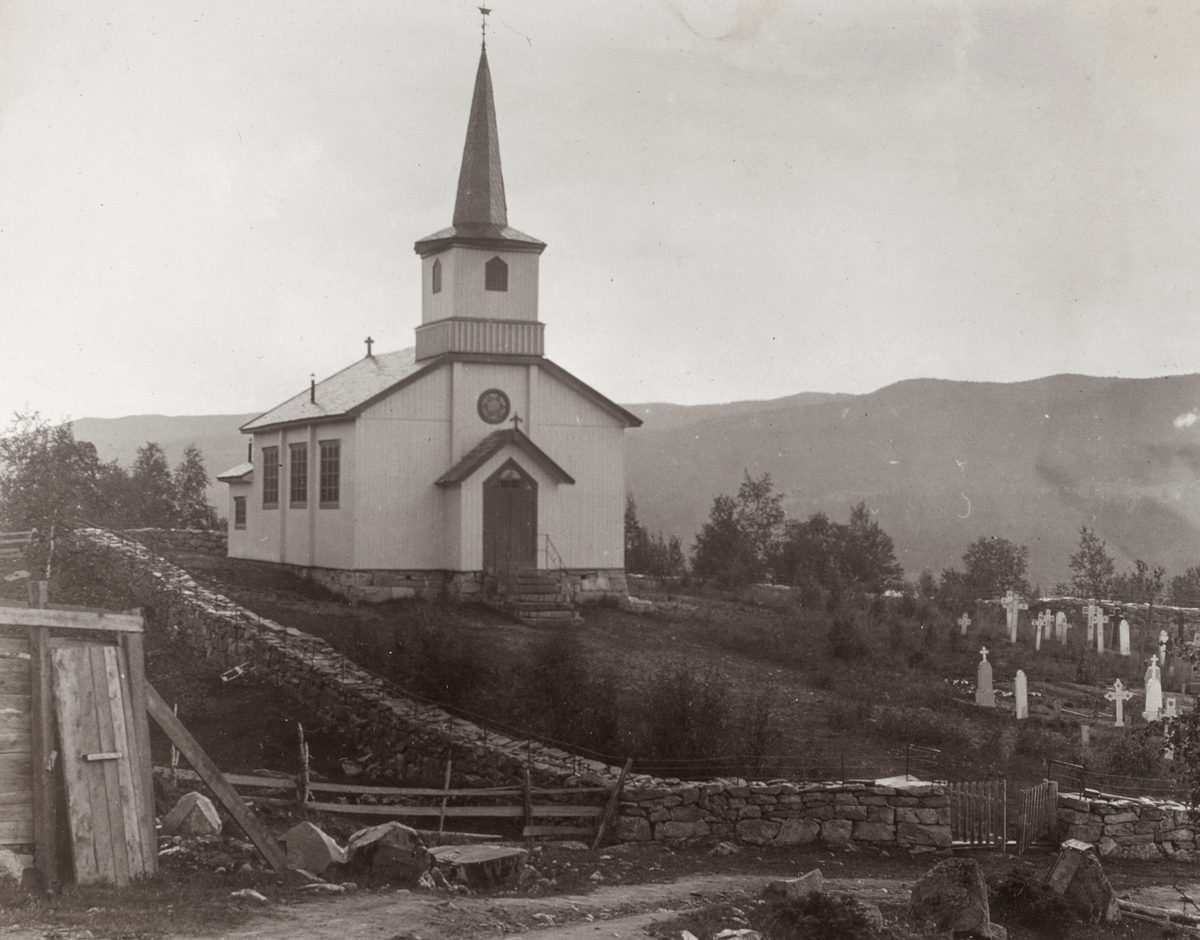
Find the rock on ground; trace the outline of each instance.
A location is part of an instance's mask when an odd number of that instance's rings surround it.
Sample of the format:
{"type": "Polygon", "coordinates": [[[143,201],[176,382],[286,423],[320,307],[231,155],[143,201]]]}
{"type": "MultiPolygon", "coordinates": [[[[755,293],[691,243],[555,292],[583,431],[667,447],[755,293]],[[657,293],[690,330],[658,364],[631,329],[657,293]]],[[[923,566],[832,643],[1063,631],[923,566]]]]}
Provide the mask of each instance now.
{"type": "Polygon", "coordinates": [[[990,912],[988,904],[986,880],[977,861],[966,859],[948,859],[933,867],[917,881],[911,892],[910,913],[917,923],[933,921],[939,931],[978,937],[990,937],[990,912]]]}
{"type": "Polygon", "coordinates": [[[784,897],[789,900],[798,900],[812,895],[821,893],[823,889],[823,877],[820,869],[815,869],[797,878],[771,882],[767,887],[767,894],[784,897]]]}
{"type": "Polygon", "coordinates": [[[164,833],[195,836],[213,836],[220,835],[222,828],[222,822],[212,801],[202,794],[193,791],[183,795],[163,820],[162,827],[164,833]]]}
{"type": "Polygon", "coordinates": [[[310,822],[305,821],[298,824],[286,832],[280,839],[286,846],[286,861],[289,866],[302,869],[320,874],[333,864],[345,864],[347,858],[346,851],[322,830],[310,822]]]}
{"type": "Polygon", "coordinates": [[[377,872],[405,881],[414,881],[431,866],[430,854],[417,831],[398,822],[390,822],[358,831],[351,835],[346,848],[347,861],[352,865],[370,866],[377,872]]]}
{"type": "Polygon", "coordinates": [[[528,854],[527,850],[508,846],[486,845],[469,846],[446,846],[433,848],[430,852],[439,868],[453,868],[457,882],[476,888],[496,886],[519,874],[528,854]]]}
{"type": "Polygon", "coordinates": [[[1115,893],[1103,870],[1101,863],[1094,852],[1083,853],[1078,869],[1061,897],[1080,917],[1093,924],[1101,921],[1112,923],[1120,920],[1120,911],[1115,893]]]}

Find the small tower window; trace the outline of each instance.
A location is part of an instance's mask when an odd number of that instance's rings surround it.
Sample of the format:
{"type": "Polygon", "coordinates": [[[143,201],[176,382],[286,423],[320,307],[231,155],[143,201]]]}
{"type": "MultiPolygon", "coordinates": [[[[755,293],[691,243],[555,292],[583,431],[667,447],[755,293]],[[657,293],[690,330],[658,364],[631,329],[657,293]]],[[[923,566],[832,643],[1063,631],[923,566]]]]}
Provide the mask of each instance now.
{"type": "Polygon", "coordinates": [[[494,257],[485,264],[485,289],[491,291],[508,291],[508,266],[500,257],[494,257]]]}
{"type": "Polygon", "coordinates": [[[440,259],[435,259],[432,268],[432,293],[439,293],[442,289],[442,267],[440,259]]]}

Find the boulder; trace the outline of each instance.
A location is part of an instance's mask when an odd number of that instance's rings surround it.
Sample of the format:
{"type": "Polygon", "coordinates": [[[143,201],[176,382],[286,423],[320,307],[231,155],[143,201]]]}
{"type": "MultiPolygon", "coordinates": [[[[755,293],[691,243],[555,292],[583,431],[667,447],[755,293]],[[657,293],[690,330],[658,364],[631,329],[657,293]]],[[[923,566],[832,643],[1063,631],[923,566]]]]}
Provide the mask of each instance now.
{"type": "Polygon", "coordinates": [[[769,883],[766,889],[767,894],[792,900],[799,900],[814,894],[820,894],[823,889],[823,877],[820,869],[815,869],[797,878],[774,881],[769,883]]]}
{"type": "Polygon", "coordinates": [[[1101,922],[1112,923],[1120,920],[1120,911],[1115,893],[1104,872],[1100,861],[1093,847],[1075,842],[1065,842],[1059,856],[1047,877],[1047,882],[1081,918],[1093,924],[1101,922]]]}
{"type": "Polygon", "coordinates": [[[0,847],[0,881],[10,882],[17,885],[21,885],[25,870],[32,866],[32,857],[19,855],[4,847],[0,847]]]}
{"type": "Polygon", "coordinates": [[[474,845],[470,846],[439,846],[429,851],[438,869],[453,869],[456,882],[475,888],[485,888],[500,885],[514,877],[518,877],[528,855],[527,850],[509,846],[491,845],[474,845]]]}
{"type": "Polygon", "coordinates": [[[222,822],[212,801],[202,794],[193,791],[183,795],[162,821],[162,831],[166,834],[174,834],[190,836],[219,836],[222,830],[222,822]]]}
{"type": "Polygon", "coordinates": [[[915,883],[911,893],[910,914],[917,923],[933,921],[939,931],[948,931],[961,936],[987,938],[991,936],[989,911],[986,881],[978,862],[968,859],[948,859],[933,867],[915,883]]]}
{"type": "Polygon", "coordinates": [[[394,821],[357,831],[351,836],[346,847],[347,862],[354,866],[369,866],[378,872],[399,880],[414,881],[430,866],[430,855],[421,837],[414,829],[394,821]]]}
{"type": "Polygon", "coordinates": [[[312,823],[306,821],[298,824],[286,832],[281,838],[286,847],[286,861],[289,866],[320,874],[333,864],[345,864],[347,858],[345,850],[323,831],[312,823]]]}

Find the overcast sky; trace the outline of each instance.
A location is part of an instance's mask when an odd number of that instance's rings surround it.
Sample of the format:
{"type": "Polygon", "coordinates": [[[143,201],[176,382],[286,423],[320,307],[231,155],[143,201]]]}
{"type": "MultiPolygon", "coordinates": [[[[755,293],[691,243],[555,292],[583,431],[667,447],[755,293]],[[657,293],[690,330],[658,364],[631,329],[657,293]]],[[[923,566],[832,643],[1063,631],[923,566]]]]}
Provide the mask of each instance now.
{"type": "MultiPolygon", "coordinates": [[[[706,402],[775,397],[805,390],[862,392],[914,376],[1010,381],[1062,372],[1138,376],[1200,371],[1200,5],[1192,2],[816,0],[621,0],[605,4],[496,0],[488,40],[511,225],[549,242],[542,259],[541,304],[548,356],[618,401],[706,402]]],[[[478,51],[479,15],[467,0],[228,0],[4,0],[0,19],[0,413],[28,405],[52,417],[261,411],[361,356],[369,333],[384,351],[410,346],[419,316],[419,263],[411,243],[449,224],[478,51]]]]}

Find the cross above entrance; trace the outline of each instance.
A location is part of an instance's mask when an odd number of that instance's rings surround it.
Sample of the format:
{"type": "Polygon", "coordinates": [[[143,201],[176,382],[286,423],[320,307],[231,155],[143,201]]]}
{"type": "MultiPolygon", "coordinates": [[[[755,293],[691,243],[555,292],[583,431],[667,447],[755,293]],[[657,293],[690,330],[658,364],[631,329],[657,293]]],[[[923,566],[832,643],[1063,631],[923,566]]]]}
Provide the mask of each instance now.
{"type": "Polygon", "coordinates": [[[369,335],[365,341],[367,348],[367,356],[370,357],[372,356],[372,346],[375,341],[369,335]]]}
{"type": "Polygon", "coordinates": [[[518,413],[514,412],[513,417],[510,419],[512,423],[515,431],[520,431],[519,425],[525,420],[521,418],[518,413]]]}

